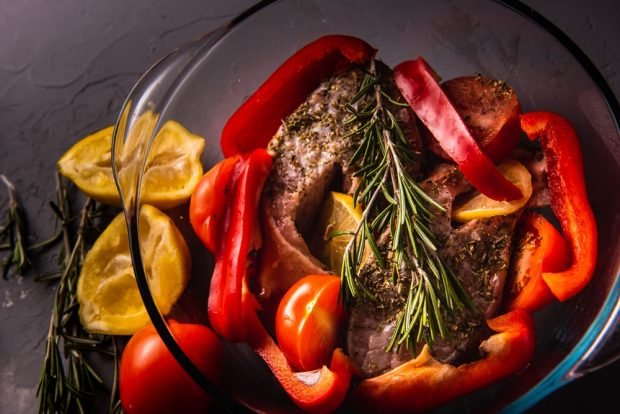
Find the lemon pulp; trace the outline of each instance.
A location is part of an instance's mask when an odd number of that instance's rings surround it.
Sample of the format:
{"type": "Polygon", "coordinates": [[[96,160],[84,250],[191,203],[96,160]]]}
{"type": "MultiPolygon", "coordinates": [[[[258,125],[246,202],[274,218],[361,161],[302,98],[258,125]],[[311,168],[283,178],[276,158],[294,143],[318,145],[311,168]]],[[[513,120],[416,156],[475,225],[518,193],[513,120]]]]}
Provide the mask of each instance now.
{"type": "MultiPolygon", "coordinates": [[[[129,335],[150,322],[140,296],[134,274],[129,250],[127,230],[122,212],[110,224],[98,238],[86,256],[78,279],[77,298],[80,306],[79,315],[83,326],[88,332],[121,335],[129,335]]],[[[188,248],[180,233],[170,218],[152,206],[145,205],[141,207],[140,222],[140,236],[142,258],[152,295],[159,309],[163,314],[167,314],[185,289],[191,269],[191,262],[188,248]]]]}
{"type": "MultiPolygon", "coordinates": [[[[318,231],[311,244],[311,248],[320,260],[327,265],[333,271],[337,273],[341,271],[344,252],[347,246],[353,237],[351,233],[355,231],[361,221],[363,212],[359,204],[354,206],[352,196],[345,194],[331,191],[321,208],[317,227],[318,231]]],[[[363,263],[368,253],[368,249],[365,249],[363,263]]]]}
{"type": "MultiPolygon", "coordinates": [[[[203,172],[200,156],[204,148],[204,139],[191,133],[176,121],[167,121],[158,133],[150,150],[143,181],[142,202],[164,209],[173,207],[187,201],[191,195],[203,172]]],[[[104,204],[120,206],[120,198],[112,174],[111,154],[112,136],[114,128],[110,126],[83,138],[68,150],[60,159],[57,164],[61,173],[72,181],[88,196],[104,204]]],[[[151,113],[145,113],[139,118],[124,145],[120,156],[121,160],[131,159],[132,155],[141,153],[134,147],[149,139],[145,131],[151,131],[158,119],[151,113]]]]}

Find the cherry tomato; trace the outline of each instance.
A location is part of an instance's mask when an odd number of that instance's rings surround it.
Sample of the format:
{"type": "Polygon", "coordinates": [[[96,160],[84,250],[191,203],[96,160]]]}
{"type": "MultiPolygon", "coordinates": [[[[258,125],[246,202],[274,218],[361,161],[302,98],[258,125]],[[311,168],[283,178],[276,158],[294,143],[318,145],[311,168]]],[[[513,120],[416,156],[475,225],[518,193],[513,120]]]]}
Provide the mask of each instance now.
{"type": "MultiPolygon", "coordinates": [[[[211,398],[178,364],[157,333],[153,325],[148,325],[135,333],[128,343],[122,354],[119,379],[120,395],[123,408],[127,414],[160,414],[179,413],[190,414],[207,412],[211,404],[211,398]]],[[[223,356],[223,348],[217,336],[207,326],[196,324],[185,324],[169,321],[172,332],[179,345],[195,365],[212,380],[217,383],[221,375],[221,363],[223,356]]]]}
{"type": "Polygon", "coordinates": [[[220,230],[222,225],[225,207],[235,167],[240,160],[240,156],[234,156],[223,160],[211,168],[200,180],[191,198],[189,211],[190,221],[196,234],[203,243],[211,252],[215,253],[220,242],[220,230]]]}
{"type": "Polygon", "coordinates": [[[339,298],[340,284],[340,278],[332,275],[308,275],[298,281],[289,289],[280,302],[276,315],[276,336],[280,347],[290,364],[298,370],[303,371],[318,369],[325,365],[329,365],[331,356],[338,342],[345,320],[345,311],[339,298]]]}
{"type": "Polygon", "coordinates": [[[541,308],[554,300],[554,296],[541,275],[545,272],[557,272],[568,268],[570,261],[570,254],[567,243],[558,230],[541,215],[536,213],[528,213],[521,218],[517,235],[518,245],[517,255],[510,270],[508,288],[508,309],[512,310],[518,308],[533,311],[541,308]]]}

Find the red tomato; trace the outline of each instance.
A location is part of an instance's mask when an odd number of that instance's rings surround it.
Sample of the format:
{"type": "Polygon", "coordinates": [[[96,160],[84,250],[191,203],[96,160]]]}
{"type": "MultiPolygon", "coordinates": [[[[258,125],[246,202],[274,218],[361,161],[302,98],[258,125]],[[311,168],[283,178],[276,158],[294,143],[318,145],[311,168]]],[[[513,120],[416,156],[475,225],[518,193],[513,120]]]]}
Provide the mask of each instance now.
{"type": "Polygon", "coordinates": [[[211,252],[215,253],[219,244],[219,235],[223,220],[223,216],[234,171],[236,165],[240,160],[240,156],[235,156],[223,160],[211,168],[201,179],[195,189],[191,198],[189,211],[190,221],[195,233],[203,243],[211,252]]]}
{"type": "Polygon", "coordinates": [[[340,284],[340,278],[332,275],[308,275],[298,281],[289,289],[280,302],[276,315],[276,336],[280,347],[290,364],[298,370],[303,371],[318,369],[324,365],[328,365],[333,351],[336,346],[345,321],[345,311],[339,298],[340,284]]]}
{"type": "MultiPolygon", "coordinates": [[[[135,333],[128,343],[122,354],[119,379],[120,395],[123,408],[127,414],[133,414],[206,413],[211,405],[211,398],[178,364],[157,333],[153,325],[149,325],[135,333]]],[[[212,380],[217,383],[221,375],[221,363],[223,355],[223,348],[217,336],[207,326],[195,324],[185,324],[169,321],[172,332],[179,345],[195,365],[212,380]]]]}
{"type": "Polygon", "coordinates": [[[508,287],[508,301],[507,308],[511,310],[518,308],[533,311],[541,308],[554,300],[554,296],[541,275],[545,272],[558,272],[568,268],[570,261],[570,254],[567,243],[558,230],[541,215],[536,213],[524,214],[519,224],[517,255],[510,269],[508,287]]]}

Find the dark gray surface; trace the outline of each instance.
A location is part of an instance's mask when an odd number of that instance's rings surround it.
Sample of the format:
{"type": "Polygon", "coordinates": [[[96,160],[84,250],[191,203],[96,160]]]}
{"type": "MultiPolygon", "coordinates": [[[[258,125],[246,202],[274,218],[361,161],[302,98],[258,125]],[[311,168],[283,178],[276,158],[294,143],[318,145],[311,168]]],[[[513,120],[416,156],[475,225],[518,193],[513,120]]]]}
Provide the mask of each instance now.
{"type": "MultiPolygon", "coordinates": [[[[141,72],[175,47],[222,23],[251,3],[247,0],[177,1],[137,0],[125,3],[75,0],[47,1],[42,0],[6,1],[0,2],[0,151],[0,172],[10,176],[19,189],[30,219],[33,240],[47,236],[52,230],[51,215],[46,202],[53,198],[53,173],[55,161],[74,141],[90,132],[113,122],[123,99],[141,72]]],[[[34,270],[24,277],[11,276],[8,281],[0,281],[0,413],[32,413],[36,411],[34,389],[38,376],[54,289],[31,280],[36,273],[52,265],[54,258],[48,257],[37,262],[34,270]]],[[[594,62],[609,82],[616,95],[620,95],[620,49],[617,44],[620,34],[620,11],[613,0],[573,1],[527,2],[566,32],[594,62]]],[[[612,366],[567,386],[539,404],[533,411],[538,412],[609,410],[620,405],[617,386],[620,382],[620,363],[612,366]]],[[[3,191],[0,196],[0,206],[4,212],[7,198],[3,191]]]]}

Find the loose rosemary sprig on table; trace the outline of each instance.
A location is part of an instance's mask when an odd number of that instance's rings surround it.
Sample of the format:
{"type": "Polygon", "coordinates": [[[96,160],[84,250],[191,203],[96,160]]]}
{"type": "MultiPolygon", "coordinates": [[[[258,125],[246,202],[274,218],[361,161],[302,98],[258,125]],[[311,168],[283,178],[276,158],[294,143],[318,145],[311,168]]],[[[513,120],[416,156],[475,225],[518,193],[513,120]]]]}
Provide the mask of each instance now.
{"type": "Polygon", "coordinates": [[[85,241],[85,233],[94,226],[94,220],[98,213],[94,200],[88,198],[81,211],[76,235],[72,241],[70,206],[68,195],[61,176],[57,173],[57,201],[50,204],[58,217],[62,226],[63,246],[61,252],[62,263],[46,343],[44,360],[37,389],[39,400],[39,413],[70,413],[75,412],[84,413],[89,412],[89,405],[92,400],[97,385],[103,385],[103,380],[87,360],[86,355],[91,352],[95,352],[113,357],[115,366],[114,379],[108,413],[121,413],[117,392],[117,346],[113,337],[87,334],[82,327],[77,313],[78,305],[76,294],[78,278],[86,250],[85,241]]]}
{"type": "Polygon", "coordinates": [[[30,264],[30,260],[28,254],[34,250],[46,248],[57,242],[62,234],[59,232],[50,239],[30,245],[27,244],[27,237],[26,222],[24,210],[19,202],[16,190],[14,186],[5,175],[0,174],[0,180],[5,184],[8,194],[8,202],[7,216],[4,223],[0,229],[0,251],[9,251],[9,255],[2,261],[2,277],[6,279],[10,269],[14,266],[16,273],[23,274],[26,269],[30,264]]]}
{"type": "Polygon", "coordinates": [[[0,246],[0,250],[10,250],[9,256],[5,258],[2,264],[2,278],[6,277],[11,266],[15,266],[16,271],[21,274],[30,262],[27,256],[26,240],[25,233],[25,220],[23,210],[21,206],[18,202],[14,185],[10,182],[6,176],[2,174],[0,177],[7,189],[9,202],[7,216],[5,222],[0,229],[0,236],[4,243],[0,246]]]}
{"type": "Polygon", "coordinates": [[[366,244],[372,252],[377,266],[382,270],[388,270],[392,284],[409,281],[408,293],[387,350],[396,349],[402,345],[411,346],[420,342],[431,344],[437,336],[448,337],[447,319],[452,317],[456,310],[470,304],[470,299],[453,273],[437,254],[438,240],[429,228],[434,216],[431,209],[444,211],[443,207],[425,193],[417,184],[406,168],[407,164],[419,162],[414,151],[386,102],[401,107],[402,103],[394,101],[382,87],[374,59],[360,87],[348,106],[351,116],[345,120],[346,125],[356,125],[350,135],[360,137],[359,146],[348,164],[357,169],[354,174],[360,181],[354,193],[354,203],[364,206],[362,218],[344,252],[342,271],[342,296],[345,302],[362,294],[375,301],[374,297],[359,277],[366,244]],[[381,251],[376,240],[389,230],[391,245],[381,251]]]}

